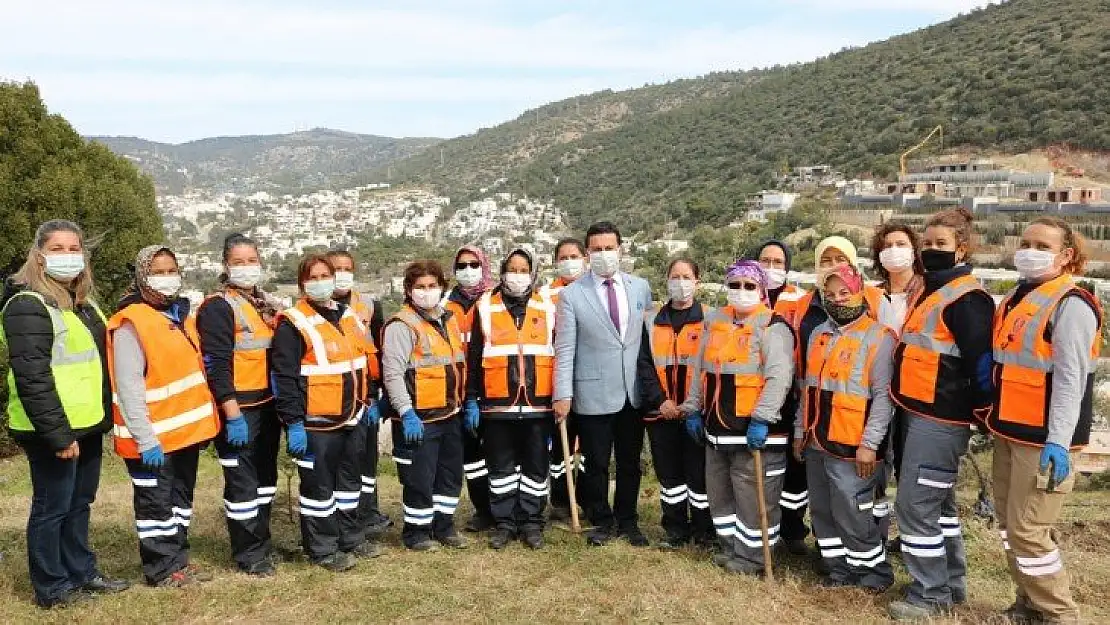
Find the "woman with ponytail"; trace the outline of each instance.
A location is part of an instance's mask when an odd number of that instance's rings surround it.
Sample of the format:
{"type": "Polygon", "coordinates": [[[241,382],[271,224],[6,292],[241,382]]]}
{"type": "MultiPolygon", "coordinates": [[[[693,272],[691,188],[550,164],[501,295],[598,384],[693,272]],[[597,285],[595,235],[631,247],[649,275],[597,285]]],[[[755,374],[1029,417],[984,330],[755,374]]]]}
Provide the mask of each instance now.
{"type": "Polygon", "coordinates": [[[261,256],[256,242],[240,233],[226,237],[223,247],[224,273],[220,276],[218,291],[203,301],[197,310],[196,327],[210,389],[221,414],[222,433],[215,438],[215,445],[224,474],[223,500],[233,556],[239,569],[249,575],[270,576],[276,571],[270,532],[271,505],[276,492],[278,447],[281,429],[275,413],[270,380],[269,355],[274,323],[280,304],[258,286],[264,280],[261,256]]]}
{"type": "Polygon", "coordinates": [[[1084,241],[1067,222],[1051,216],[1034,220],[1025,230],[1013,261],[1021,277],[1018,286],[1004,299],[995,316],[994,337],[995,383],[998,400],[986,423],[995,435],[993,479],[999,530],[1012,578],[1017,586],[1017,599],[1005,615],[1013,622],[1081,622],[1055,536],[1055,528],[1067,495],[1075,485],[1072,457],[1090,441],[1094,373],[1101,346],[1102,310],[1098,299],[1074,282],[1082,274],[1087,258],[1084,241]]]}
{"type": "Polygon", "coordinates": [[[907,412],[895,510],[898,521],[903,558],[912,581],[904,598],[889,605],[889,615],[898,621],[933,618],[966,601],[966,558],[955,495],[960,458],[966,452],[973,424],[987,418],[993,402],[991,378],[991,331],[995,303],[971,274],[970,258],[974,249],[973,216],[963,208],[941,211],[928,219],[922,242],[921,261],[925,270],[923,290],[908,313],[895,354],[895,374],[891,382],[891,398],[907,412]]]}

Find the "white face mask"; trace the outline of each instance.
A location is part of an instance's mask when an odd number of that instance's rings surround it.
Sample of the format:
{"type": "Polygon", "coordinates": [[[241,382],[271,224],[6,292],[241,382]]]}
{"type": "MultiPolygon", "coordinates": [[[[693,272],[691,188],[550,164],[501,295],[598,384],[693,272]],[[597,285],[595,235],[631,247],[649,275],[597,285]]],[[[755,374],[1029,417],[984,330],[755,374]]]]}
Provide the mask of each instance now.
{"type": "Polygon", "coordinates": [[[354,285],[354,275],[352,272],[344,271],[336,271],[334,279],[335,281],[335,289],[338,291],[350,291],[354,285]]]}
{"type": "Polygon", "coordinates": [[[462,286],[466,288],[471,288],[476,286],[482,281],[482,272],[481,268],[472,268],[468,267],[461,270],[457,270],[455,274],[456,281],[462,286]]]}
{"type": "Polygon", "coordinates": [[[777,289],[783,286],[786,282],[787,276],[787,272],[785,269],[777,268],[763,268],[764,271],[767,278],[767,289],[772,290],[777,289]]]}
{"type": "Polygon", "coordinates": [[[735,309],[742,312],[747,312],[752,310],[760,304],[762,300],[758,290],[735,289],[729,289],[727,296],[729,305],[735,309]]]}
{"type": "Polygon", "coordinates": [[[1035,280],[1052,273],[1055,266],[1056,253],[1043,250],[1027,249],[1021,249],[1014,253],[1014,264],[1021,277],[1027,280],[1035,280]]]}
{"type": "Polygon", "coordinates": [[[180,275],[166,275],[162,276],[149,276],[146,281],[148,286],[153,290],[167,297],[174,297],[179,293],[182,287],[182,281],[180,275]]]}
{"type": "Polygon", "coordinates": [[[558,262],[557,267],[558,276],[568,281],[572,281],[581,276],[584,271],[585,267],[584,259],[580,258],[570,258],[558,262]]]}
{"type": "Polygon", "coordinates": [[[510,295],[519,297],[525,294],[528,290],[532,283],[532,279],[530,274],[520,273],[507,273],[502,276],[502,281],[504,288],[510,295]]]}
{"type": "Polygon", "coordinates": [[[334,278],[322,278],[324,279],[311,280],[304,283],[304,293],[311,299],[318,302],[325,302],[331,299],[335,289],[335,282],[334,278]]]}
{"type": "Polygon", "coordinates": [[[45,272],[52,278],[61,281],[69,281],[74,279],[84,271],[86,264],[84,254],[61,253],[63,254],[56,254],[44,255],[45,272]]]}
{"type": "Polygon", "coordinates": [[[424,289],[413,289],[411,296],[413,304],[419,308],[426,310],[431,310],[437,307],[442,298],[442,289],[438,287],[424,289]]]}
{"type": "Polygon", "coordinates": [[[906,247],[891,247],[885,249],[880,252],[879,259],[882,266],[888,271],[902,271],[912,267],[914,259],[914,253],[912,248],[906,247]]]}
{"type": "Polygon", "coordinates": [[[261,282],[262,274],[262,267],[259,265],[245,265],[229,267],[227,271],[228,279],[232,285],[246,289],[250,289],[255,287],[261,282]]]}
{"type": "Polygon", "coordinates": [[[597,275],[604,278],[610,278],[616,274],[620,268],[620,253],[617,249],[604,251],[590,252],[589,256],[591,269],[597,275]]]}
{"type": "Polygon", "coordinates": [[[667,283],[668,295],[672,301],[684,303],[691,301],[695,293],[695,281],[687,279],[670,279],[667,283]]]}

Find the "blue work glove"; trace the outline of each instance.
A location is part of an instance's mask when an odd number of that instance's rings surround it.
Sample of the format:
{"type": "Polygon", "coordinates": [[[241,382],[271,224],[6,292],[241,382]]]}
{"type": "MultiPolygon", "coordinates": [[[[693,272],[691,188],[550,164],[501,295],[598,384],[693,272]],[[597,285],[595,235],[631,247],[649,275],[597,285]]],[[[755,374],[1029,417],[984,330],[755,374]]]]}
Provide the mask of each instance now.
{"type": "Polygon", "coordinates": [[[423,442],[424,430],[423,422],[414,410],[410,408],[402,415],[402,422],[403,434],[405,442],[411,445],[418,445],[423,442]]]}
{"type": "Polygon", "coordinates": [[[750,450],[762,450],[766,445],[769,429],[769,425],[765,422],[755,419],[750,419],[746,433],[747,445],[750,450]]]}
{"type": "Polygon", "coordinates": [[[688,434],[691,438],[700,444],[704,442],[704,426],[701,412],[695,412],[686,416],[685,423],[685,427],[688,434]]]}
{"type": "Polygon", "coordinates": [[[1070,460],[1067,449],[1055,443],[1050,443],[1046,444],[1042,451],[1040,458],[1040,471],[1043,473],[1048,472],[1050,463],[1052,466],[1052,471],[1051,475],[1052,483],[1059,484],[1065,481],[1070,473],[1070,460]]]}
{"type": "Polygon", "coordinates": [[[161,469],[165,463],[165,455],[160,444],[141,453],[141,461],[144,467],[153,470],[161,469]]]}
{"type": "Polygon", "coordinates": [[[473,435],[477,435],[477,430],[480,420],[480,411],[476,400],[467,400],[464,405],[464,423],[467,430],[473,435]]]}
{"type": "Polygon", "coordinates": [[[249,442],[249,427],[244,417],[241,415],[235,418],[227,418],[225,421],[225,436],[228,443],[231,447],[239,449],[247,446],[249,442]]]}
{"type": "Polygon", "coordinates": [[[287,440],[287,449],[290,455],[299,458],[303,457],[307,452],[308,444],[308,439],[305,427],[303,421],[298,421],[288,425],[286,430],[287,440]]]}
{"type": "Polygon", "coordinates": [[[377,402],[374,402],[365,409],[363,416],[363,422],[368,427],[373,427],[381,418],[380,410],[377,402]]]}

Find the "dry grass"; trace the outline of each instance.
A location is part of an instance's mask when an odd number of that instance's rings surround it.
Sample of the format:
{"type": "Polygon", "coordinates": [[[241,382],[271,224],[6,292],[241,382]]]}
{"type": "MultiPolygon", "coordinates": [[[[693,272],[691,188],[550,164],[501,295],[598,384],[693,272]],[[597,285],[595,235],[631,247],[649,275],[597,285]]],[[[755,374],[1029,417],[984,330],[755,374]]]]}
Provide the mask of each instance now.
{"type": "MultiPolygon", "coordinates": [[[[232,571],[220,501],[221,480],[217,464],[208,457],[203,463],[192,533],[194,560],[218,574],[215,583],[179,590],[140,588],[68,611],[46,612],[33,607],[24,556],[24,532],[29,490],[25,461],[18,457],[0,463],[0,601],[4,623],[69,622],[94,623],[295,622],[299,623],[410,622],[578,622],[885,623],[885,605],[897,592],[878,598],[854,591],[818,589],[807,561],[789,558],[778,565],[776,585],[724,574],[697,552],[666,553],[616,544],[599,549],[585,547],[582,539],[555,528],[548,532],[549,546],[538,554],[517,545],[499,553],[477,543],[465,552],[416,554],[401,550],[396,529],[386,538],[391,549],[378,560],[363,562],[349,574],[333,575],[296,560],[282,564],[278,577],[258,581],[232,571]]],[[[1110,522],[1106,519],[1110,493],[1082,491],[1071,498],[1061,530],[1075,592],[1090,622],[1110,622],[1110,522]]],[[[140,572],[131,514],[131,489],[118,459],[108,458],[94,517],[93,541],[105,571],[139,580],[140,572]]],[[[970,584],[971,605],[946,622],[987,623],[1013,599],[1003,555],[994,531],[964,514],[972,569],[970,584]]],[[[286,498],[282,484],[274,526],[279,546],[292,551],[297,543],[297,529],[286,512],[286,498]]],[[[646,484],[641,506],[646,531],[658,538],[658,506],[654,484],[646,484]]],[[[394,519],[399,518],[399,492],[395,479],[382,479],[384,504],[394,519]]],[[[964,488],[965,504],[972,504],[974,491],[964,488]]],[[[898,564],[900,584],[906,575],[898,564]]]]}

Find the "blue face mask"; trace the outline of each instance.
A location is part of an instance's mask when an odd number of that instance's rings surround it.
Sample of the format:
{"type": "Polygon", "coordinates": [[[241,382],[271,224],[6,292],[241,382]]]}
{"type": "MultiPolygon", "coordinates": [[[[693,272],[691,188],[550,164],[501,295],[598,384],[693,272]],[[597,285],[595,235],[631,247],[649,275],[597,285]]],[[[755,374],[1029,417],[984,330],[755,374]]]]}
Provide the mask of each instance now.
{"type": "Polygon", "coordinates": [[[46,274],[58,281],[71,281],[81,274],[84,270],[86,265],[84,254],[62,253],[64,254],[54,254],[44,255],[45,263],[45,270],[46,274]]]}
{"type": "Polygon", "coordinates": [[[304,284],[304,290],[306,295],[313,300],[319,302],[326,302],[331,299],[335,288],[335,280],[332,278],[327,278],[309,281],[304,284]]]}

